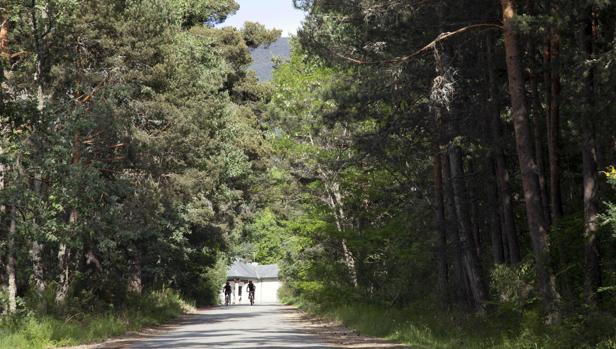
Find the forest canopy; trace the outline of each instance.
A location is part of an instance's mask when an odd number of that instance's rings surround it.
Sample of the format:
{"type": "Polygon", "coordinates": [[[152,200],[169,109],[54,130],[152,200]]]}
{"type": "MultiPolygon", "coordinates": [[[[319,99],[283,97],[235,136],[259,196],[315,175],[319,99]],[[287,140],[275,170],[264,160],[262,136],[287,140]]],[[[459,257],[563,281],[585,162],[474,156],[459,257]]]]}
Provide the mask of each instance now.
{"type": "Polygon", "coordinates": [[[413,345],[428,347],[527,348],[614,348],[616,344],[616,212],[616,5],[613,1],[523,0],[288,0],[307,13],[288,60],[277,60],[272,83],[259,82],[251,70],[251,49],[274,42],[282,32],[250,21],[241,29],[217,26],[239,8],[234,0],[149,0],[127,1],[62,0],[4,1],[0,7],[0,311],[0,320],[51,315],[64,320],[76,310],[113,310],[169,289],[198,304],[215,304],[226,265],[234,259],[279,264],[285,285],[280,296],[286,301],[378,319],[383,323],[401,321],[386,335],[413,345]]]}
{"type": "MultiPolygon", "coordinates": [[[[369,304],[385,310],[357,308],[374,314],[405,309],[402,314],[422,313],[429,317],[456,318],[457,323],[474,322],[456,314],[470,311],[480,318],[510,320],[488,324],[499,327],[493,336],[468,347],[491,347],[510,342],[511,347],[589,347],[613,345],[614,330],[615,240],[613,221],[615,144],[614,65],[616,46],[613,2],[529,1],[338,1],[293,1],[309,13],[297,36],[291,60],[277,68],[268,117],[273,128],[275,200],[259,222],[269,222],[259,239],[285,231],[283,266],[289,298],[345,312],[344,303],[369,304]]],[[[391,336],[408,339],[392,329],[391,336]]],[[[420,341],[409,344],[432,346],[420,341]]],[[[348,314],[352,320],[362,316],[348,314]]]]}
{"type": "Polygon", "coordinates": [[[254,187],[264,169],[268,151],[257,120],[270,93],[267,86],[258,84],[254,75],[243,69],[251,63],[249,48],[273,42],[281,33],[251,22],[244,30],[213,27],[239,8],[235,1],[176,1],[150,0],[131,2],[51,1],[10,1],[2,3],[1,74],[0,210],[2,225],[0,240],[2,290],[0,308],[5,313],[15,313],[22,307],[21,298],[45,308],[76,303],[85,306],[122,304],[128,295],[170,287],[203,305],[216,302],[220,272],[235,237],[250,217],[257,200],[254,187]]]}

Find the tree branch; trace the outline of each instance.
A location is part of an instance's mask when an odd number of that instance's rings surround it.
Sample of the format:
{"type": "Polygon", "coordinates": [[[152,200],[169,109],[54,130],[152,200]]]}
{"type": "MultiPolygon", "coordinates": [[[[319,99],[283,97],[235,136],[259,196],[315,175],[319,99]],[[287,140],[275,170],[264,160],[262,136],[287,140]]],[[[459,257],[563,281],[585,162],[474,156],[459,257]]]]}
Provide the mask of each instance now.
{"type": "Polygon", "coordinates": [[[436,39],[426,45],[418,50],[410,54],[388,60],[376,61],[365,61],[342,55],[343,54],[335,53],[338,57],[356,64],[367,65],[390,64],[396,64],[403,63],[435,47],[436,44],[440,42],[448,39],[453,36],[475,29],[486,28],[497,28],[502,30],[502,25],[489,23],[485,23],[481,24],[476,24],[467,26],[456,30],[452,32],[447,32],[439,34],[436,39]]]}

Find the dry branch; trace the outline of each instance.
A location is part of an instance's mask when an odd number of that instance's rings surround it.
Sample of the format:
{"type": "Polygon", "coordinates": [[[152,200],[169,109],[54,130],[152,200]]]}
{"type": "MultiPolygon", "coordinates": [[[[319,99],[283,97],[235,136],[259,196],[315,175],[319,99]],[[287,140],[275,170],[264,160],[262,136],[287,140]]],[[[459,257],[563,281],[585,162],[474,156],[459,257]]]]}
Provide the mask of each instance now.
{"type": "Polygon", "coordinates": [[[436,39],[414,52],[403,56],[388,60],[376,61],[365,61],[346,56],[336,52],[336,56],[356,64],[366,65],[389,64],[396,64],[403,63],[413,58],[434,48],[436,44],[458,34],[466,32],[470,30],[484,28],[497,28],[502,30],[502,25],[496,24],[485,23],[483,24],[476,24],[467,26],[456,30],[452,32],[447,32],[439,34],[436,39]]]}

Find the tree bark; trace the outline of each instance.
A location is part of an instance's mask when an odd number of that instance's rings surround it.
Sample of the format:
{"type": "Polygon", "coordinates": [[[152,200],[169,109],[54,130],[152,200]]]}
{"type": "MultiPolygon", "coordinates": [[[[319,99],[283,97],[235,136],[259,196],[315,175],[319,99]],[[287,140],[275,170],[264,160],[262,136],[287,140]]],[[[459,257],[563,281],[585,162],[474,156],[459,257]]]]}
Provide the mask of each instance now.
{"type": "MultiPolygon", "coordinates": [[[[345,213],[343,208],[342,199],[342,195],[340,191],[340,185],[337,183],[333,183],[331,186],[331,191],[333,195],[334,203],[336,209],[337,209],[341,224],[342,228],[341,232],[342,231],[348,231],[350,227],[345,213]]],[[[357,287],[358,283],[357,268],[355,258],[353,254],[348,247],[346,240],[344,237],[341,241],[341,245],[345,262],[350,272],[352,284],[357,287]]]]}
{"type": "MultiPolygon", "coordinates": [[[[9,215],[9,225],[7,239],[7,262],[6,266],[8,289],[8,309],[9,313],[14,314],[17,309],[17,276],[16,244],[17,234],[17,198],[20,196],[17,191],[12,193],[11,204],[9,215]]],[[[18,152],[15,159],[14,167],[12,170],[15,174],[14,178],[21,177],[21,154],[18,152]]],[[[19,190],[19,184],[16,180],[13,185],[16,190],[19,190]]]]}
{"type": "MultiPolygon", "coordinates": [[[[71,251],[65,242],[61,242],[59,248],[58,255],[58,265],[60,270],[59,285],[56,295],[56,303],[63,303],[68,295],[70,284],[70,269],[71,251]]],[[[81,138],[79,132],[76,130],[73,140],[73,151],[71,160],[71,164],[75,166],[80,163],[81,157],[81,138]]],[[[75,230],[78,220],[78,210],[74,207],[70,209],[68,222],[71,230],[75,230]]]]}
{"type": "Polygon", "coordinates": [[[500,207],[502,214],[503,237],[506,241],[507,250],[507,255],[510,263],[517,264],[521,260],[520,255],[518,238],[513,207],[512,193],[509,176],[504,151],[501,143],[503,138],[502,123],[500,116],[500,110],[497,100],[498,93],[495,72],[494,53],[492,49],[494,44],[489,36],[487,44],[489,104],[490,112],[489,120],[491,139],[491,151],[494,157],[500,207]]]}
{"type": "Polygon", "coordinates": [[[9,35],[10,31],[9,22],[9,15],[5,9],[0,9],[0,59],[10,59],[9,40],[9,35]]]}
{"type": "Polygon", "coordinates": [[[29,254],[31,259],[33,271],[34,289],[39,296],[43,294],[47,287],[47,284],[45,279],[43,262],[42,258],[42,254],[45,246],[37,241],[33,241],[30,249],[29,254]]]}
{"type": "MultiPolygon", "coordinates": [[[[33,21],[33,29],[36,38],[35,44],[37,52],[36,61],[36,70],[34,78],[37,88],[36,94],[37,100],[37,111],[42,114],[44,111],[46,102],[43,83],[44,77],[43,67],[46,56],[43,47],[43,39],[36,21],[33,21]]],[[[35,237],[32,242],[29,254],[32,262],[33,270],[33,275],[35,286],[35,291],[41,296],[47,287],[44,275],[44,269],[41,255],[43,251],[44,247],[35,237]]],[[[42,174],[38,169],[34,176],[34,180],[32,185],[34,194],[40,198],[41,192],[42,174]]],[[[36,16],[35,11],[31,15],[36,16]]],[[[35,226],[37,225],[35,218],[35,226]]]]}
{"type": "Polygon", "coordinates": [[[540,189],[536,163],[532,155],[532,146],[530,136],[530,129],[520,57],[518,49],[517,37],[513,24],[513,20],[516,14],[513,0],[501,0],[503,16],[503,26],[508,78],[513,120],[518,158],[520,164],[529,230],[531,238],[535,260],[539,291],[547,313],[549,322],[558,320],[558,314],[556,305],[558,297],[555,287],[554,277],[550,267],[549,244],[546,225],[540,199],[540,189]]]}
{"type": "MultiPolygon", "coordinates": [[[[483,243],[481,233],[479,226],[479,209],[477,203],[477,199],[474,194],[475,192],[475,187],[472,185],[468,185],[466,188],[470,210],[470,221],[471,235],[474,240],[474,244],[476,251],[477,255],[481,255],[481,247],[483,243]]],[[[472,159],[468,161],[468,172],[472,176],[469,181],[465,181],[465,183],[472,183],[475,176],[475,168],[472,159]]]]}
{"type": "MultiPolygon", "coordinates": [[[[545,142],[543,138],[547,133],[545,125],[546,114],[550,107],[551,99],[551,92],[546,90],[546,102],[547,108],[544,112],[539,91],[538,75],[532,68],[529,77],[532,105],[532,111],[530,112],[532,120],[531,125],[531,130],[533,137],[534,144],[535,158],[537,165],[539,181],[541,193],[541,202],[544,213],[544,219],[548,227],[551,223],[550,212],[549,195],[546,178],[546,173],[544,144],[545,142]]],[[[550,79],[548,63],[549,65],[550,46],[547,44],[544,53],[544,65],[545,69],[544,76],[547,87],[550,79]]],[[[528,42],[528,48],[529,58],[533,66],[538,66],[539,64],[536,60],[536,50],[535,41],[531,39],[528,42]]],[[[531,0],[526,0],[526,7],[527,13],[531,16],[536,16],[537,14],[535,3],[531,0]]]]}
{"type": "MultiPolygon", "coordinates": [[[[349,227],[348,226],[347,219],[342,204],[342,195],[340,192],[339,184],[328,179],[326,174],[321,169],[320,172],[327,192],[328,198],[327,202],[334,216],[337,229],[340,233],[347,231],[349,227]]],[[[342,251],[345,264],[348,269],[352,284],[357,288],[358,284],[357,269],[354,256],[348,247],[346,239],[342,238],[340,245],[342,251]]]]}
{"type": "MultiPolygon", "coordinates": [[[[584,294],[585,302],[592,307],[597,307],[596,292],[601,284],[600,253],[597,235],[599,228],[599,221],[597,191],[598,187],[597,178],[598,167],[597,158],[595,121],[596,106],[595,89],[595,74],[594,67],[591,67],[584,78],[585,106],[584,111],[580,117],[582,125],[583,144],[582,148],[583,168],[583,191],[584,213],[584,247],[585,257],[584,294]]],[[[591,5],[584,20],[586,24],[581,34],[581,40],[582,52],[585,52],[587,61],[591,61],[595,55],[594,49],[598,28],[596,17],[591,5]]]]}
{"type": "Polygon", "coordinates": [[[142,265],[140,253],[135,251],[135,255],[130,258],[129,271],[129,275],[128,292],[135,294],[141,294],[143,289],[142,278],[142,265]]]}
{"type": "Polygon", "coordinates": [[[8,312],[13,315],[17,309],[16,294],[17,296],[16,271],[15,242],[16,236],[16,221],[17,211],[16,204],[12,203],[10,210],[10,221],[7,240],[8,253],[7,260],[7,264],[8,296],[8,312]]]}
{"type": "Polygon", "coordinates": [[[472,296],[466,271],[464,266],[464,262],[462,246],[458,228],[458,219],[455,208],[455,201],[450,168],[451,168],[449,159],[447,155],[444,155],[442,159],[442,171],[444,182],[444,186],[445,220],[448,230],[447,235],[452,237],[454,245],[455,264],[457,273],[457,282],[458,286],[455,290],[462,291],[458,294],[472,307],[472,296]]]}
{"type": "MultiPolygon", "coordinates": [[[[499,212],[500,204],[499,206],[498,189],[495,181],[489,184],[488,203],[490,229],[491,247],[493,259],[496,264],[502,264],[506,262],[505,258],[503,240],[501,228],[502,226],[499,212]]],[[[495,179],[496,177],[495,162],[491,158],[488,164],[495,179]]]]}
{"type": "Polygon", "coordinates": [[[452,182],[453,186],[455,209],[458,218],[460,242],[462,249],[464,266],[469,282],[470,289],[473,300],[473,304],[477,310],[483,310],[487,297],[486,287],[483,279],[481,267],[474,240],[472,236],[469,205],[464,178],[464,173],[461,149],[455,145],[450,145],[448,150],[452,182]]]}
{"type": "MultiPolygon", "coordinates": [[[[4,191],[6,187],[6,182],[8,167],[4,163],[0,162],[0,191],[4,191]]],[[[5,224],[5,217],[7,208],[4,202],[0,202],[0,224],[5,224]]],[[[0,272],[0,287],[4,290],[8,289],[8,280],[5,280],[6,276],[0,272]]],[[[6,270],[5,260],[4,262],[0,257],[0,268],[6,270]]],[[[4,236],[0,234],[0,238],[4,239],[4,236]]]]}
{"type": "Polygon", "coordinates": [[[546,178],[545,151],[544,147],[545,139],[543,138],[546,133],[545,120],[543,108],[541,107],[541,103],[537,77],[533,72],[530,79],[532,100],[533,99],[534,110],[532,122],[534,131],[533,134],[535,157],[537,164],[538,175],[541,193],[541,202],[544,213],[544,219],[548,227],[551,223],[550,210],[550,200],[546,178]]]}
{"type": "Polygon", "coordinates": [[[58,266],[60,271],[59,280],[59,285],[57,290],[55,299],[58,304],[64,303],[68,295],[70,282],[70,273],[69,262],[71,257],[69,248],[65,243],[61,243],[59,247],[58,255],[58,266]]]}
{"type": "MultiPolygon", "coordinates": [[[[47,286],[44,273],[44,268],[41,254],[42,256],[44,245],[38,242],[36,238],[32,242],[29,253],[32,262],[34,285],[35,292],[40,296],[42,296],[47,286]]],[[[34,180],[32,185],[34,193],[36,196],[40,197],[41,193],[42,181],[42,177],[41,173],[36,173],[34,176],[34,180]]],[[[35,226],[37,225],[36,218],[35,220],[35,226]]]]}
{"type": "Polygon", "coordinates": [[[442,164],[442,155],[438,153],[434,155],[433,162],[434,197],[435,223],[438,233],[438,250],[437,257],[439,269],[439,283],[442,301],[446,308],[449,304],[448,289],[448,280],[447,247],[447,232],[445,222],[445,212],[443,187],[442,164]]]}
{"type": "Polygon", "coordinates": [[[543,52],[543,89],[545,97],[544,123],[540,125],[536,124],[534,139],[536,151],[536,158],[539,158],[539,149],[541,149],[541,158],[538,162],[538,169],[544,171],[538,173],[540,182],[540,187],[542,191],[542,195],[541,199],[544,210],[544,219],[547,226],[551,226],[552,222],[552,215],[551,200],[552,196],[551,191],[551,184],[548,185],[550,175],[549,172],[549,154],[547,154],[547,163],[544,162],[543,153],[544,155],[543,136],[538,132],[545,131],[545,137],[546,143],[549,143],[550,137],[550,127],[549,125],[551,117],[552,100],[551,83],[551,45],[550,36],[549,34],[544,37],[543,52]],[[543,178],[544,183],[541,183],[542,175],[549,179],[543,178]],[[545,126],[545,128],[539,126],[545,126]]]}
{"type": "Polygon", "coordinates": [[[556,31],[551,34],[549,45],[550,45],[550,103],[548,125],[548,158],[550,170],[550,202],[552,222],[558,221],[563,216],[563,208],[561,191],[559,151],[560,127],[560,94],[561,90],[560,73],[560,36],[556,31]]]}

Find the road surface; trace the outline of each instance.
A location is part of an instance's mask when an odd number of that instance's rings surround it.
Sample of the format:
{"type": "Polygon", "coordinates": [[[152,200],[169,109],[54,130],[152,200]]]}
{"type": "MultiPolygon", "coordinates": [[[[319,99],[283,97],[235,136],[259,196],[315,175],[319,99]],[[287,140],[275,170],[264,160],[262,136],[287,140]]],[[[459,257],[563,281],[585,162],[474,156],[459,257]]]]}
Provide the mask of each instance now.
{"type": "Polygon", "coordinates": [[[298,348],[328,349],[339,348],[406,348],[386,341],[362,337],[339,326],[311,321],[307,319],[293,307],[273,304],[269,305],[234,305],[227,307],[218,307],[199,311],[195,314],[190,314],[173,324],[157,331],[132,338],[127,338],[106,343],[97,348],[164,349],[222,348],[229,349],[250,348],[273,349],[298,348]]]}
{"type": "Polygon", "coordinates": [[[294,311],[290,308],[277,305],[233,305],[228,307],[218,307],[193,316],[179,327],[168,333],[136,343],[128,347],[132,349],[177,348],[223,348],[227,349],[248,348],[331,348],[319,341],[315,334],[303,333],[302,328],[294,316],[294,311]]]}

